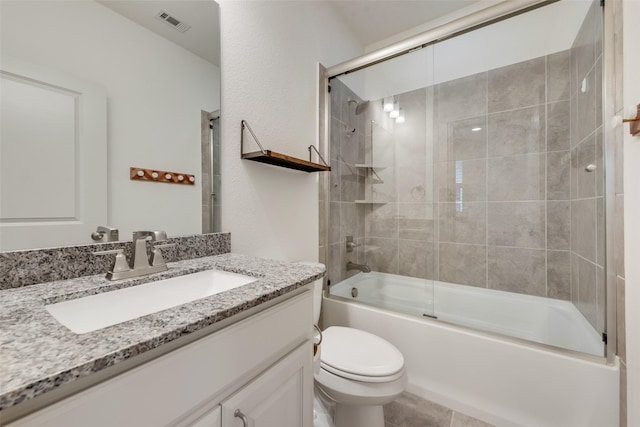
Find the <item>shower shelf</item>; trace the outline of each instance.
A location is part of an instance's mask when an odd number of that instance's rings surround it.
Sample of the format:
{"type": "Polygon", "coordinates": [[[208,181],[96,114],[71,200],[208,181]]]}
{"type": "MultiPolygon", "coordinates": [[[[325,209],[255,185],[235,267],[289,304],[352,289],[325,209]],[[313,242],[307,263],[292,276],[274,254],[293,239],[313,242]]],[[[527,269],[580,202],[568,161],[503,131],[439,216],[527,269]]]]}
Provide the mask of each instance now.
{"type": "Polygon", "coordinates": [[[355,164],[354,166],[358,169],[363,169],[370,170],[368,169],[375,170],[381,170],[386,168],[386,166],[379,166],[368,164],[355,164]]]}
{"type": "Polygon", "coordinates": [[[308,146],[310,160],[308,161],[269,150],[265,150],[258,140],[246,121],[242,119],[241,124],[241,158],[267,164],[308,172],[315,172],[330,171],[331,167],[326,163],[316,148],[312,145],[308,146]],[[244,153],[244,131],[245,127],[249,131],[252,137],[259,147],[260,151],[244,153]],[[324,164],[315,163],[311,161],[312,148],[324,164]]]}
{"type": "Polygon", "coordinates": [[[375,170],[381,170],[387,168],[384,166],[377,166],[369,164],[355,164],[354,167],[358,170],[363,170],[368,177],[369,175],[369,182],[372,184],[383,184],[384,182],[375,170]],[[374,179],[372,175],[376,177],[374,179]]]}
{"type": "Polygon", "coordinates": [[[374,200],[355,200],[355,203],[358,204],[374,204],[383,205],[388,203],[389,202],[374,200]]]}

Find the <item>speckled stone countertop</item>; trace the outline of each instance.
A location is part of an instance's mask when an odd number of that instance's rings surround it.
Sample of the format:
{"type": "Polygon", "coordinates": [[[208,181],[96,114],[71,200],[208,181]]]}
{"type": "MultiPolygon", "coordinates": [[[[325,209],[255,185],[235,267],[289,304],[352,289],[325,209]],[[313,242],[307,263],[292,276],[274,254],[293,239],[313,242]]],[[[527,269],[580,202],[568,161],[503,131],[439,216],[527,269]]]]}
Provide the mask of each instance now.
{"type": "Polygon", "coordinates": [[[0,411],[97,372],[196,331],[294,290],[323,276],[325,267],[290,263],[228,253],[221,255],[169,263],[169,271],[143,277],[112,282],[105,279],[103,274],[0,291],[0,411]],[[45,309],[45,304],[61,301],[200,271],[218,269],[256,277],[256,281],[238,288],[99,330],[78,335],[57,322],[45,309]]]}

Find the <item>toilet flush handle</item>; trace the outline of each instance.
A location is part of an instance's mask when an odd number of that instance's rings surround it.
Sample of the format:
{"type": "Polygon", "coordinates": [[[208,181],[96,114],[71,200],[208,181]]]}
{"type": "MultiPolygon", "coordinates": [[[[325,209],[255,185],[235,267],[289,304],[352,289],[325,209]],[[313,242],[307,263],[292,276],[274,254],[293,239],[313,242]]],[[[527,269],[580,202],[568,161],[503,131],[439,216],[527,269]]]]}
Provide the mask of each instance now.
{"type": "Polygon", "coordinates": [[[318,326],[314,324],[315,325],[313,325],[318,334],[316,336],[318,337],[318,341],[316,344],[315,339],[317,337],[314,337],[313,350],[313,355],[315,356],[317,353],[317,351],[322,341],[322,332],[318,326]]]}

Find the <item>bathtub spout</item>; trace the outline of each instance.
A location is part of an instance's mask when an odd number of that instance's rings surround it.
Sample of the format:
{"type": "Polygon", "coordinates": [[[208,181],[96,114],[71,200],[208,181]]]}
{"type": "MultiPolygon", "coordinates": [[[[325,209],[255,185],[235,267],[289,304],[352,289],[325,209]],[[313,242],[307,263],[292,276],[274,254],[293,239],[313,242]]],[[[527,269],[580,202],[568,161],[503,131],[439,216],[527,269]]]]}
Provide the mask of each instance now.
{"type": "Polygon", "coordinates": [[[357,264],[350,261],[346,264],[347,271],[354,270],[359,270],[365,273],[367,273],[371,272],[371,268],[366,265],[362,264],[357,264]]]}

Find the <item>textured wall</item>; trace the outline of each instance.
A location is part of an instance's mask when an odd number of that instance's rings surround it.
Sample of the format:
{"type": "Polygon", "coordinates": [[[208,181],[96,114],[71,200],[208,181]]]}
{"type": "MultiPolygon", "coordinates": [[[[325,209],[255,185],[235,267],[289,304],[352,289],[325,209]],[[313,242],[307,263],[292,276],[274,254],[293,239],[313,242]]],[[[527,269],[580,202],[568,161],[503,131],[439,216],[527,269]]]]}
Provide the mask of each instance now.
{"type": "MultiPolygon", "coordinates": [[[[626,335],[623,368],[621,372],[626,373],[626,385],[626,396],[628,415],[628,426],[640,425],[640,386],[640,309],[640,264],[638,260],[640,256],[640,196],[638,184],[640,180],[640,170],[637,166],[637,162],[640,158],[640,136],[633,137],[629,134],[627,124],[623,127],[624,157],[620,151],[618,158],[624,162],[624,193],[621,185],[617,189],[617,200],[618,213],[617,230],[618,235],[624,234],[624,252],[617,252],[624,257],[625,263],[618,262],[618,275],[619,293],[623,288],[619,305],[625,307],[625,311],[622,315],[626,317],[626,335]]],[[[616,25],[616,36],[624,41],[617,40],[617,67],[623,69],[623,77],[618,73],[620,86],[616,85],[617,101],[615,110],[618,115],[623,105],[635,105],[640,103],[640,60],[637,54],[638,49],[637,42],[640,38],[640,28],[637,23],[640,15],[640,2],[634,1],[617,2],[618,9],[622,5],[622,22],[616,25]]],[[[618,244],[622,242],[618,238],[618,244]]]]}
{"type": "MultiPolygon", "coordinates": [[[[222,229],[233,234],[232,251],[258,256],[290,260],[318,260],[318,174],[309,174],[261,164],[240,159],[240,124],[242,119],[247,120],[265,148],[308,160],[307,146],[317,143],[318,100],[318,62],[329,66],[361,54],[362,49],[330,5],[324,2],[254,1],[222,1],[221,6],[222,72],[222,121],[221,125],[222,171],[222,229]]],[[[248,149],[255,151],[256,145],[249,142],[248,149]]]]}

